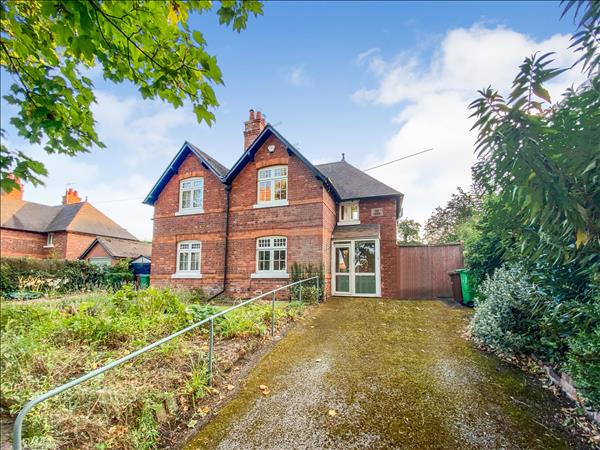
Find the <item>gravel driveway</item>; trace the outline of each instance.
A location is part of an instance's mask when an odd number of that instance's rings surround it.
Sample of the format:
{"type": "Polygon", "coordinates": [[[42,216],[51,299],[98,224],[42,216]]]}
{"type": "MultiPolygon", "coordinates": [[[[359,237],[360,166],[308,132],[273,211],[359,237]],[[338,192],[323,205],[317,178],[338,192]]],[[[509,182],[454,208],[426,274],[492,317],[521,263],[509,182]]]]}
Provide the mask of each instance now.
{"type": "Polygon", "coordinates": [[[312,316],[298,324],[252,371],[237,395],[187,444],[186,449],[354,449],[358,448],[381,449],[544,449],[585,448],[566,433],[552,415],[560,405],[553,395],[523,373],[476,349],[461,335],[472,311],[441,301],[408,301],[332,298],[318,308],[312,316]]]}

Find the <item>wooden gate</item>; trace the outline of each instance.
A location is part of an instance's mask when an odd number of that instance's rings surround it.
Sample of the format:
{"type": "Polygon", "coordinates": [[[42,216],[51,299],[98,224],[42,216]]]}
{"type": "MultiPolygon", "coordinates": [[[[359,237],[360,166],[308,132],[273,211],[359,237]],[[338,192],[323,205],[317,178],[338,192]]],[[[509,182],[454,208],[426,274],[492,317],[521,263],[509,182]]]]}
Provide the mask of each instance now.
{"type": "Polygon", "coordinates": [[[396,298],[403,299],[425,299],[452,296],[452,289],[448,272],[464,267],[462,244],[425,245],[412,245],[398,246],[396,256],[397,260],[396,268],[397,272],[396,283],[396,298]]]}

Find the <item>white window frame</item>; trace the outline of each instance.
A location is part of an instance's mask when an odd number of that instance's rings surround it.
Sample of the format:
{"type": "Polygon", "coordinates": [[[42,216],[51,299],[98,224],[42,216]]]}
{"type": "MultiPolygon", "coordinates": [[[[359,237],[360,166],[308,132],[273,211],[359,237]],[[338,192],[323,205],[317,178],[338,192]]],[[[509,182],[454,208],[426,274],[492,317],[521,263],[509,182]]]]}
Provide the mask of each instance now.
{"type": "Polygon", "coordinates": [[[346,202],[340,202],[338,210],[338,225],[353,225],[360,224],[360,210],[359,201],[350,201],[346,202]],[[353,207],[356,207],[357,215],[356,219],[349,218],[342,219],[343,211],[346,207],[348,212],[351,217],[351,212],[353,207]]]}
{"type": "Polygon", "coordinates": [[[175,272],[172,276],[172,278],[202,278],[201,269],[202,242],[197,240],[185,240],[177,243],[176,262],[175,272]],[[190,269],[192,256],[191,255],[197,252],[198,266],[197,270],[190,269]],[[180,270],[180,260],[182,254],[188,254],[186,268],[180,270]],[[197,248],[192,248],[193,246],[197,246],[197,248]]]}
{"type": "Polygon", "coordinates": [[[203,208],[204,198],[204,177],[193,177],[180,180],[179,189],[179,209],[176,215],[200,214],[204,212],[203,208]],[[195,207],[191,206],[193,203],[193,193],[198,190],[200,191],[200,202],[199,206],[195,207]],[[190,192],[190,207],[184,208],[183,203],[184,192],[190,192]],[[196,189],[192,183],[192,187],[184,189],[183,184],[190,182],[200,182],[201,184],[200,188],[196,189]]]}
{"type": "Polygon", "coordinates": [[[256,208],[280,206],[284,206],[288,205],[289,187],[289,179],[288,181],[289,171],[287,165],[276,165],[260,168],[257,172],[257,203],[253,206],[256,208]],[[285,180],[285,199],[275,199],[275,182],[281,180],[285,180]],[[269,201],[260,199],[261,184],[269,183],[272,197],[269,201]],[[279,169],[285,169],[285,175],[275,175],[275,171],[279,169]],[[264,175],[268,173],[270,175],[264,175]]]}
{"type": "Polygon", "coordinates": [[[288,264],[288,239],[284,236],[263,236],[256,239],[256,269],[255,273],[251,274],[251,278],[289,278],[289,273],[287,272],[288,264]],[[285,253],[284,262],[285,268],[282,270],[274,270],[275,252],[279,252],[283,250],[285,253]],[[269,269],[260,269],[260,262],[259,258],[260,252],[268,252],[269,258],[269,269]],[[281,242],[283,239],[283,246],[281,242]]]}
{"type": "Polygon", "coordinates": [[[47,235],[47,242],[44,248],[50,248],[54,247],[54,243],[53,242],[54,238],[54,234],[53,232],[49,232],[47,235]]]}

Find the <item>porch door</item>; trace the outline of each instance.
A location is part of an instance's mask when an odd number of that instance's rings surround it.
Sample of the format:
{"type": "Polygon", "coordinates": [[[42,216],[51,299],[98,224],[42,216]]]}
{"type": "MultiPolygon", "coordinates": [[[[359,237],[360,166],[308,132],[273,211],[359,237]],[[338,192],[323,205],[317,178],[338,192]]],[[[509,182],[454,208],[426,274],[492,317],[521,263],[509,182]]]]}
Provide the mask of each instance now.
{"type": "Polygon", "coordinates": [[[333,243],[333,295],[376,296],[380,295],[379,288],[379,242],[375,239],[358,239],[356,240],[333,243]]]}
{"type": "Polygon", "coordinates": [[[350,243],[340,243],[338,244],[334,244],[334,259],[333,263],[334,267],[334,273],[335,281],[334,294],[351,294],[351,280],[350,276],[351,270],[351,248],[350,243]]]}

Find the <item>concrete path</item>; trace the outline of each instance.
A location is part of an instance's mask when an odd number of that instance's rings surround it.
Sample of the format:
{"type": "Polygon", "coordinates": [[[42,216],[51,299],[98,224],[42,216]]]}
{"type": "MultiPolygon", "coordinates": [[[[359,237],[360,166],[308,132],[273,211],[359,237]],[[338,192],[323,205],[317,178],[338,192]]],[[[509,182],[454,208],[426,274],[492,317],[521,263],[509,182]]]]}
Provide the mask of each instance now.
{"type": "Polygon", "coordinates": [[[573,442],[552,416],[558,405],[554,396],[517,369],[507,366],[494,357],[477,351],[462,335],[471,311],[439,301],[400,301],[334,298],[321,305],[311,317],[296,326],[253,370],[237,395],[188,444],[186,450],[199,449],[385,449],[549,449],[580,448],[580,444],[573,442]],[[268,394],[261,391],[260,385],[268,386],[268,394]]]}

